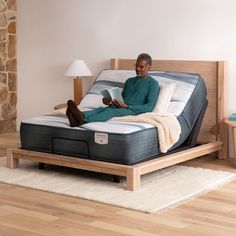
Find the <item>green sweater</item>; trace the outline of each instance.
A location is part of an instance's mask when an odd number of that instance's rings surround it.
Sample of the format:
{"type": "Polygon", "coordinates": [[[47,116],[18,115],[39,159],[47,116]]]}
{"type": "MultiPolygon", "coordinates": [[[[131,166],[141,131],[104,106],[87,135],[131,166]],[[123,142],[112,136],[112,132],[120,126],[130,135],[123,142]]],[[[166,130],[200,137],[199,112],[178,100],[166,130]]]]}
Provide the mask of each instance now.
{"type": "Polygon", "coordinates": [[[130,115],[136,115],[147,112],[151,112],[155,105],[157,98],[159,94],[160,87],[157,81],[151,77],[144,79],[138,77],[134,77],[128,79],[125,83],[124,87],[122,91],[122,95],[125,103],[128,105],[128,109],[122,108],[118,108],[114,106],[105,107],[101,107],[88,111],[83,112],[84,116],[84,121],[87,122],[106,121],[114,117],[118,117],[130,115]]]}
{"type": "Polygon", "coordinates": [[[128,109],[133,110],[136,114],[140,114],[146,112],[151,112],[153,109],[157,100],[158,94],[159,96],[160,87],[157,81],[151,77],[149,75],[149,77],[145,79],[137,77],[129,78],[125,83],[122,93],[123,99],[124,97],[124,102],[128,105],[128,109]]]}

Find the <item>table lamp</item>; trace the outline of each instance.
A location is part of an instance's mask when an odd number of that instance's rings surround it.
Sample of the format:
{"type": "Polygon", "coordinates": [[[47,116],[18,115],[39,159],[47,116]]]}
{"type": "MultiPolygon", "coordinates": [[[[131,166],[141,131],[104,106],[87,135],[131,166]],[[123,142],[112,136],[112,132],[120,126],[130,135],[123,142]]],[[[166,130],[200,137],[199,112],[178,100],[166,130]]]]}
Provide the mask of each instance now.
{"type": "Polygon", "coordinates": [[[77,77],[75,78],[74,79],[74,101],[77,105],[81,102],[82,98],[82,81],[81,77],[91,76],[92,74],[83,60],[74,60],[70,65],[65,73],[65,76],[72,77],[77,77]]]}

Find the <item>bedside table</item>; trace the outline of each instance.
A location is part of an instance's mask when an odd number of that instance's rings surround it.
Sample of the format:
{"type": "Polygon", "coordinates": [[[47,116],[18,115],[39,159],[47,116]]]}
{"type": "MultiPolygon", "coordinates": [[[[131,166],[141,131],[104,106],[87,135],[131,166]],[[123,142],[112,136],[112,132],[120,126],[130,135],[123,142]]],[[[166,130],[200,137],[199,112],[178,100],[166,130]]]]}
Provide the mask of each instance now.
{"type": "Polygon", "coordinates": [[[225,123],[229,126],[227,127],[231,127],[232,128],[233,142],[234,154],[235,166],[236,164],[236,121],[231,121],[227,119],[226,118],[225,123]]]}

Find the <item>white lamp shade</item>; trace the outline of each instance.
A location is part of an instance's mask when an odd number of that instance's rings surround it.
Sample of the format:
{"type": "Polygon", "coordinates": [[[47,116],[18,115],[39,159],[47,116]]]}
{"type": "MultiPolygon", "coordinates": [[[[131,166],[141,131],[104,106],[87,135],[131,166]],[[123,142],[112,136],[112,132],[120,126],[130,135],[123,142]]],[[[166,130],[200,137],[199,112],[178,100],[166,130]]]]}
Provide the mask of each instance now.
{"type": "Polygon", "coordinates": [[[65,73],[65,76],[73,77],[76,76],[91,76],[92,74],[87,66],[83,60],[74,60],[70,65],[65,73]]]}

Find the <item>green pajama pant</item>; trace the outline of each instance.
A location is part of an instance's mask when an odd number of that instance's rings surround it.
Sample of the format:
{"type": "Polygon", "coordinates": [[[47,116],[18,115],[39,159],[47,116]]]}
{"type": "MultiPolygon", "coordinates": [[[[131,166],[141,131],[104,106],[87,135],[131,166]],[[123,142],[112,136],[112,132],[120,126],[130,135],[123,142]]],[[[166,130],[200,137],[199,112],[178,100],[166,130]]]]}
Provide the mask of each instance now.
{"type": "Polygon", "coordinates": [[[130,115],[138,115],[133,111],[128,109],[112,107],[100,107],[89,111],[83,112],[84,116],[84,121],[87,122],[105,121],[106,121],[114,117],[118,117],[130,115]]]}

